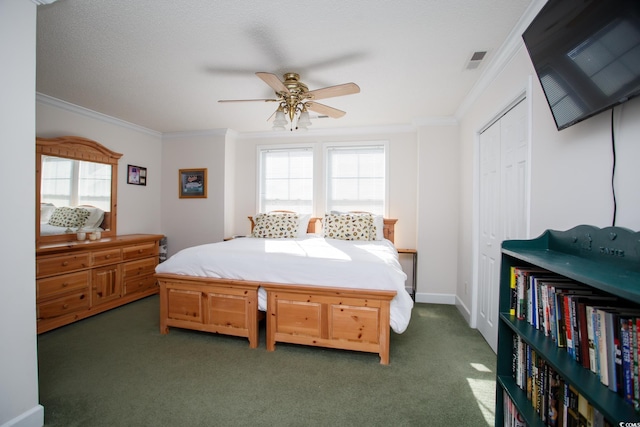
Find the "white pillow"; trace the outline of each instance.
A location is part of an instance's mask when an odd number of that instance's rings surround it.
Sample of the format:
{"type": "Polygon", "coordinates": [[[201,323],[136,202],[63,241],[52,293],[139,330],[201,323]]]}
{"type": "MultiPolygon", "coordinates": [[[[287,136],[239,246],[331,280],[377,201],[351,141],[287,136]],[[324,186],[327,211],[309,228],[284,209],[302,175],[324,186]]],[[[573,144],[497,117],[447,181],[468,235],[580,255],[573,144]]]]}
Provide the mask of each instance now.
{"type": "Polygon", "coordinates": [[[374,215],[373,222],[373,224],[376,229],[375,236],[372,235],[372,240],[384,240],[384,230],[383,232],[384,224],[384,219],[382,215],[374,215]]]}
{"type": "Polygon", "coordinates": [[[104,218],[104,211],[99,208],[91,206],[84,205],[79,206],[83,208],[90,212],[89,216],[85,222],[83,228],[92,229],[99,228],[104,218]]]}
{"type": "Polygon", "coordinates": [[[41,211],[40,222],[43,223],[48,223],[49,220],[53,212],[55,211],[56,207],[51,203],[41,203],[41,211]]]}
{"type": "Polygon", "coordinates": [[[311,214],[299,214],[298,216],[299,220],[298,227],[298,232],[297,237],[306,237],[309,223],[311,216],[311,214]]]}

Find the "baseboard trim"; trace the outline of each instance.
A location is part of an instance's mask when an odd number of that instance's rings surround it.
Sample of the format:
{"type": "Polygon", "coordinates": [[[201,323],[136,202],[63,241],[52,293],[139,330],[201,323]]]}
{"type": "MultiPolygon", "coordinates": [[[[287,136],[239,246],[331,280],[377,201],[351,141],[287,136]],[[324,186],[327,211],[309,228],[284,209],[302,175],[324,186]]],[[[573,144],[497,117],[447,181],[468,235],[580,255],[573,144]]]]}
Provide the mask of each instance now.
{"type": "Polygon", "coordinates": [[[450,305],[455,305],[456,299],[455,295],[451,294],[444,294],[422,293],[417,293],[415,301],[419,303],[443,304],[450,305]]]}
{"type": "Polygon", "coordinates": [[[44,407],[39,404],[27,411],[1,425],[0,427],[42,427],[44,424],[44,407]]]}
{"type": "Polygon", "coordinates": [[[471,313],[467,306],[465,305],[463,301],[456,296],[456,302],[455,304],[463,317],[470,327],[475,329],[476,327],[471,317],[471,313]]]}

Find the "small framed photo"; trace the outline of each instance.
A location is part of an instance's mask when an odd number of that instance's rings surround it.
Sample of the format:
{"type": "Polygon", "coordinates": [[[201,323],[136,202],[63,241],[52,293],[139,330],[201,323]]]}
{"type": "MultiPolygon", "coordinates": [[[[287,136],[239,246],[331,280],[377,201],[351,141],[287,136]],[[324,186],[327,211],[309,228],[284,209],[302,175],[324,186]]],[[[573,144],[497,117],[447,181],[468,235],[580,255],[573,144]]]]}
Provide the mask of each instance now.
{"type": "Polygon", "coordinates": [[[127,170],[127,183],[129,184],[146,186],[147,178],[147,168],[133,165],[128,165],[127,170]]]}
{"type": "Polygon", "coordinates": [[[179,198],[207,198],[207,168],[202,168],[200,169],[179,169],[179,198]]]}

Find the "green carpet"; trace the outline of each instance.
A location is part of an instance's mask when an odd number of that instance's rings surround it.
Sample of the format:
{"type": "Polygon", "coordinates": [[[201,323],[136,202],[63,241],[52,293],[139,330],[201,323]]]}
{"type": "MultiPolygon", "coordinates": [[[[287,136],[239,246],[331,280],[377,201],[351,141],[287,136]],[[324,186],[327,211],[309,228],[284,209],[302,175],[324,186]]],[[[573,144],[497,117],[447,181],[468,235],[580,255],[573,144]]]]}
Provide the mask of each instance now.
{"type": "Polygon", "coordinates": [[[169,335],[159,334],[158,296],[153,296],[41,335],[38,339],[40,402],[45,408],[45,425],[53,427],[134,426],[484,426],[494,424],[495,378],[496,356],[478,332],[469,328],[454,306],[416,304],[409,327],[404,334],[391,334],[390,366],[379,365],[379,355],[277,343],[275,352],[266,352],[262,328],[259,349],[250,349],[246,339],[171,328],[169,335]]]}

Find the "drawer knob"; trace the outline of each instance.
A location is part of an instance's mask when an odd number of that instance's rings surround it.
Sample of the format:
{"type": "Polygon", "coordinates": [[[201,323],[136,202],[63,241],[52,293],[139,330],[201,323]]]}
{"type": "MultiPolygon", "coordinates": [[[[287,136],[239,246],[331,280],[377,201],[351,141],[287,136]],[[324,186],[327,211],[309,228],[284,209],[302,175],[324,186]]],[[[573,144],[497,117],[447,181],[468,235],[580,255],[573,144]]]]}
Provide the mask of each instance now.
{"type": "Polygon", "coordinates": [[[109,254],[104,257],[107,259],[108,259],[112,256],[109,254]]]}
{"type": "Polygon", "coordinates": [[[67,287],[68,285],[67,281],[66,283],[65,281],[63,284],[62,282],[62,287],[67,287]]]}
{"type": "Polygon", "coordinates": [[[140,249],[139,248],[138,253],[143,253],[143,251],[144,250],[140,249]]]}
{"type": "Polygon", "coordinates": [[[68,304],[64,304],[62,308],[65,309],[69,308],[68,307],[68,304]]]}
{"type": "Polygon", "coordinates": [[[62,264],[62,266],[68,266],[69,262],[68,261],[64,261],[62,264]]]}

